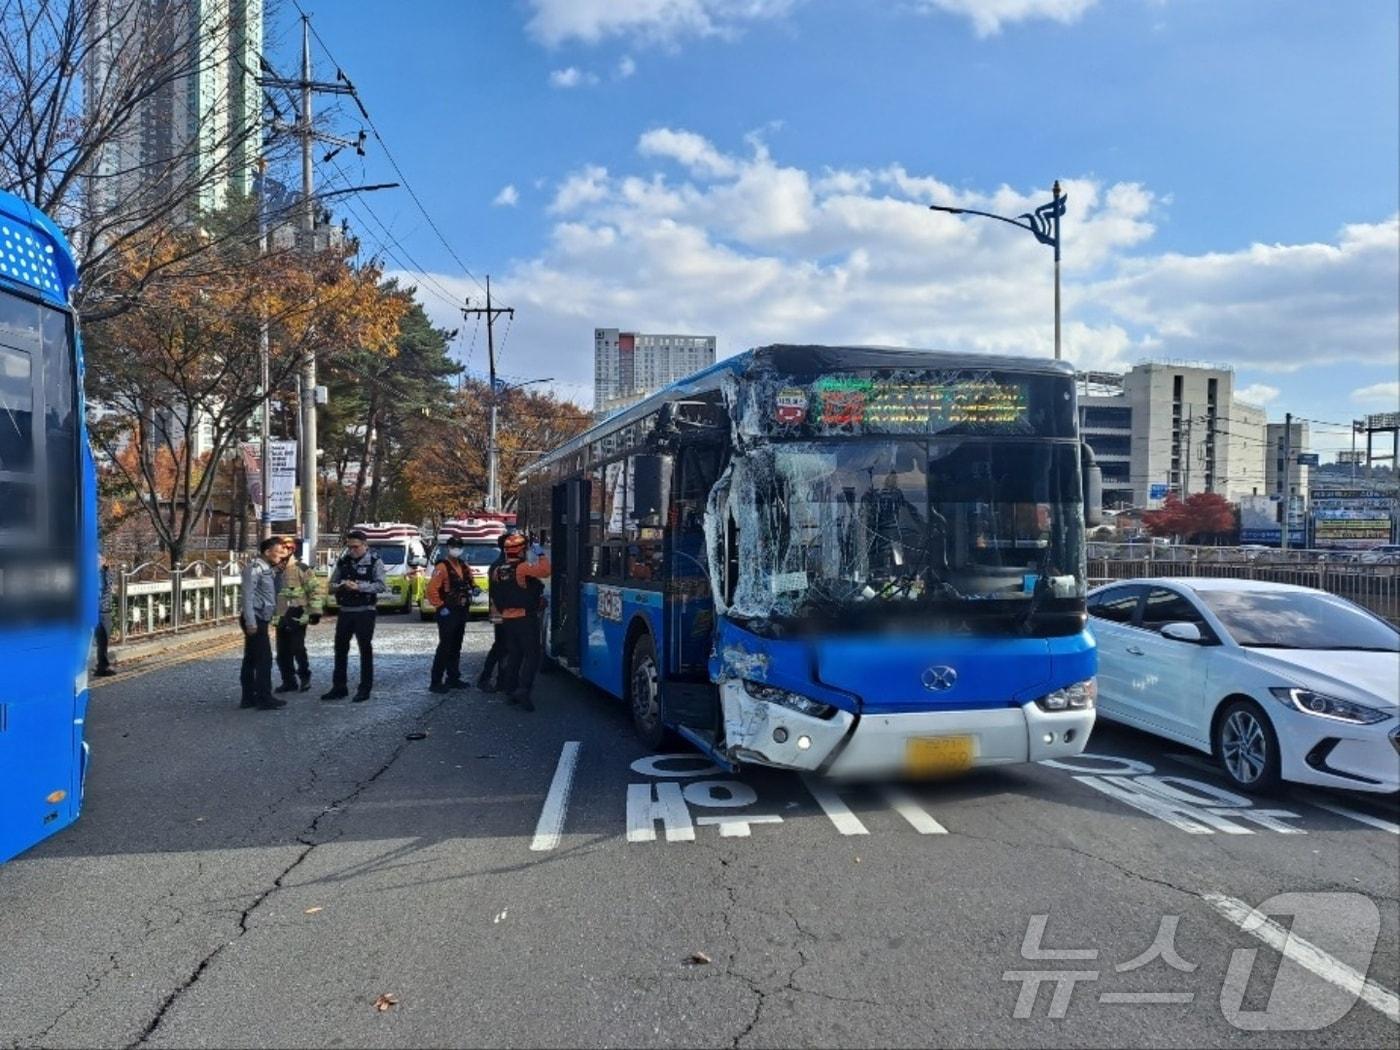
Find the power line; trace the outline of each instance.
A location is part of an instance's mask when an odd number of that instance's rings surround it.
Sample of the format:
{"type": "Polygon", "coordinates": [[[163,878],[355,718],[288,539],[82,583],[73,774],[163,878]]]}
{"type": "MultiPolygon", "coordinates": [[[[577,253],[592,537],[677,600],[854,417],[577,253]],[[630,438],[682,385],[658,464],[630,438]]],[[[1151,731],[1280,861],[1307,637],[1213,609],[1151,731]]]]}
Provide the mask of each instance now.
{"type": "MultiPolygon", "coordinates": [[[[344,75],[338,62],[312,24],[310,31],[326,55],[337,67],[337,75],[351,86],[350,96],[355,102],[376,140],[384,151],[386,157],[426,221],[448,253],[462,270],[484,292],[485,288],[453,248],[429,213],[387,145],[354,86],[344,75]]],[[[298,0],[293,0],[294,6],[305,16],[298,0]]]]}

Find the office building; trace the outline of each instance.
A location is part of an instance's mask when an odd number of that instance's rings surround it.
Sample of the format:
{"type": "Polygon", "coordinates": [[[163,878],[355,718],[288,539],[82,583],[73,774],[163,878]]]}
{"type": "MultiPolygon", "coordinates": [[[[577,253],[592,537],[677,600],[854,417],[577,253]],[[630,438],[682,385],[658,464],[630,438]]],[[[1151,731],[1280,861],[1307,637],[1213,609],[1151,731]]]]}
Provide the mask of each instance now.
{"type": "Polygon", "coordinates": [[[1104,503],[1109,509],[1159,506],[1168,493],[1181,497],[1202,492],[1216,492],[1235,502],[1244,496],[1264,494],[1266,418],[1263,409],[1234,397],[1234,376],[1231,370],[1164,363],[1145,363],[1124,374],[1093,372],[1079,375],[1081,429],[1103,471],[1104,503]]]}
{"type": "Polygon", "coordinates": [[[176,211],[181,220],[227,206],[231,193],[250,195],[261,147],[262,91],[257,83],[263,30],[263,0],[93,0],[84,70],[85,102],[91,118],[109,114],[115,106],[109,94],[132,84],[159,81],[148,72],[131,73],[136,64],[167,57],[175,74],[139,103],[134,118],[97,152],[87,177],[90,213],[98,219],[120,213],[129,202],[160,202],[193,190],[192,199],[176,211]]]}
{"type": "Polygon", "coordinates": [[[597,416],[605,415],[627,406],[672,383],[714,363],[716,354],[716,340],[714,336],[638,333],[598,327],[595,331],[595,380],[594,409],[597,416]]]}
{"type": "Polygon", "coordinates": [[[1301,496],[1306,497],[1309,487],[1310,467],[1297,463],[1298,455],[1309,451],[1309,430],[1307,422],[1293,422],[1288,437],[1288,455],[1291,462],[1285,475],[1285,432],[1287,428],[1284,423],[1271,423],[1267,425],[1266,492],[1271,497],[1282,498],[1284,494],[1284,479],[1287,478],[1287,495],[1294,497],[1301,496]]]}

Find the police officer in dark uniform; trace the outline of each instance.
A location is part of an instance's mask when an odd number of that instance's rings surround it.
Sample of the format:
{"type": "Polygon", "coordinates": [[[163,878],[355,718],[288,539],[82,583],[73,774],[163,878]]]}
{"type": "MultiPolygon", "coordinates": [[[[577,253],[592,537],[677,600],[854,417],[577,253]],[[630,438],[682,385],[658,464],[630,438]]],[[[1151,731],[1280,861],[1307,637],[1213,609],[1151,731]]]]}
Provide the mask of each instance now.
{"type": "Polygon", "coordinates": [[[519,533],[507,536],[503,549],[504,557],[491,570],[489,589],[492,610],[499,615],[507,649],[500,675],[500,687],[507,695],[507,702],[528,711],[535,710],[530,695],[541,656],[541,640],[539,614],[543,592],[542,580],[549,577],[551,569],[549,558],[537,544],[526,559],[527,540],[519,533]]]}
{"type": "Polygon", "coordinates": [[[334,643],[334,665],[332,689],[320,698],[329,701],[342,699],[348,695],[348,654],[351,638],[356,641],[360,657],[360,678],[353,702],[363,702],[369,699],[373,681],[373,656],[372,645],[378,596],[388,590],[383,562],[368,546],[366,533],[353,529],[346,537],[346,549],[333,570],[329,584],[337,596],[338,612],[334,643]]]}

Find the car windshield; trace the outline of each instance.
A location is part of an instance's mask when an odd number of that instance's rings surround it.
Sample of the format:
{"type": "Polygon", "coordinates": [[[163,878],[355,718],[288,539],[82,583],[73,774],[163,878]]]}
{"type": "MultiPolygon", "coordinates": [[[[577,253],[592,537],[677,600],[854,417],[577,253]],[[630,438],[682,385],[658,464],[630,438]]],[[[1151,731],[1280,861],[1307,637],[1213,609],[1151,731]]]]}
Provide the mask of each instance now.
{"type": "Polygon", "coordinates": [[[1356,605],[1337,596],[1305,592],[1205,590],[1198,592],[1202,601],[1221,621],[1237,643],[1247,647],[1323,650],[1367,650],[1400,652],[1400,631],[1356,605]]]}
{"type": "Polygon", "coordinates": [[[370,548],[381,560],[386,567],[404,565],[407,558],[407,547],[403,544],[371,544],[370,548]]]}
{"type": "Polygon", "coordinates": [[[758,450],[751,456],[752,499],[759,541],[748,557],[749,600],[767,596],[774,614],[788,617],[877,608],[890,609],[1009,600],[1022,607],[1036,598],[1082,599],[1084,593],[1082,512],[1077,449],[1070,443],[964,439],[907,439],[783,443],[758,450]]]}

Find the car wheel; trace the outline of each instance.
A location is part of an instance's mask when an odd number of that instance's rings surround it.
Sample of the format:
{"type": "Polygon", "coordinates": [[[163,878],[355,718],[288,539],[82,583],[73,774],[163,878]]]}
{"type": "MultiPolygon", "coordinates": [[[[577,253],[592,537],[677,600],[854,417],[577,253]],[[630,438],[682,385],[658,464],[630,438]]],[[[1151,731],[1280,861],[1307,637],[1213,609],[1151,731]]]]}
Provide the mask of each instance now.
{"type": "Polygon", "coordinates": [[[659,749],[665,738],[665,729],[662,718],[659,669],[657,663],[654,646],[650,634],[643,634],[635,643],[632,654],[629,684],[629,698],[634,726],[641,741],[652,750],[659,749]]]}
{"type": "Polygon", "coordinates": [[[1249,700],[1235,700],[1226,705],[1216,722],[1214,745],[1215,754],[1229,780],[1242,791],[1266,794],[1277,790],[1280,784],[1280,757],[1277,737],[1267,717],[1257,704],[1249,700]]]}

